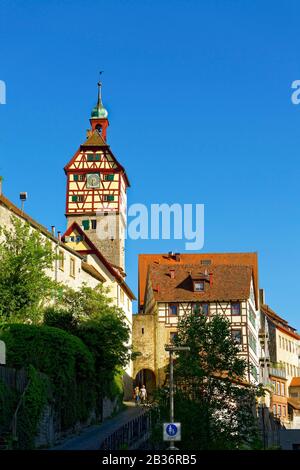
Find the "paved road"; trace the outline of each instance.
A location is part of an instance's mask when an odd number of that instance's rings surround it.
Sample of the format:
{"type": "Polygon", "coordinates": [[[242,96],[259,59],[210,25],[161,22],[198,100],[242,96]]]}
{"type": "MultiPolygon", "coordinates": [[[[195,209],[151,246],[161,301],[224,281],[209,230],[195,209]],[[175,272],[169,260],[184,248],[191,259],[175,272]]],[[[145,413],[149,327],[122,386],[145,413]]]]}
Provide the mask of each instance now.
{"type": "Polygon", "coordinates": [[[143,412],[142,407],[137,407],[131,402],[125,402],[126,409],[113,418],[105,420],[102,424],[98,425],[90,426],[79,435],[69,438],[62,443],[52,448],[51,450],[98,450],[101,442],[110,434],[115,431],[123,425],[143,412]]]}

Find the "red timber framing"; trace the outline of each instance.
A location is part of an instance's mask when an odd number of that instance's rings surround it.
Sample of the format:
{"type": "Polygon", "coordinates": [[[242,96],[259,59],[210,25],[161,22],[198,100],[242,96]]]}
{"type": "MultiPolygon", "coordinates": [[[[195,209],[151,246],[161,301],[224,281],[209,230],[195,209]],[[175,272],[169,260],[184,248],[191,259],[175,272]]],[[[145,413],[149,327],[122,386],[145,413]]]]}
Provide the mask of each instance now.
{"type": "Polygon", "coordinates": [[[79,254],[83,256],[89,254],[94,254],[101,262],[106,268],[115,278],[118,283],[123,289],[131,300],[136,300],[134,295],[128,286],[125,282],[122,276],[102,254],[93,243],[87,235],[76,222],[72,223],[62,236],[62,240],[65,244],[65,237],[71,236],[71,233],[76,232],[81,236],[83,241],[89,248],[86,250],[76,250],[79,254]]]}
{"type": "Polygon", "coordinates": [[[127,187],[130,186],[125,170],[118,162],[112,153],[107,144],[103,146],[91,147],[82,145],[64,169],[67,176],[66,207],[66,215],[74,215],[99,212],[120,212],[124,204],[122,200],[122,192],[121,187],[123,183],[125,193],[127,187]],[[87,188],[86,174],[100,174],[100,188],[87,188]],[[84,181],[74,181],[74,175],[85,175],[84,181]],[[105,175],[113,174],[115,179],[112,181],[105,179],[105,175]],[[72,196],[77,196],[77,200],[72,201],[72,196]],[[111,196],[114,200],[109,200],[111,196]]]}

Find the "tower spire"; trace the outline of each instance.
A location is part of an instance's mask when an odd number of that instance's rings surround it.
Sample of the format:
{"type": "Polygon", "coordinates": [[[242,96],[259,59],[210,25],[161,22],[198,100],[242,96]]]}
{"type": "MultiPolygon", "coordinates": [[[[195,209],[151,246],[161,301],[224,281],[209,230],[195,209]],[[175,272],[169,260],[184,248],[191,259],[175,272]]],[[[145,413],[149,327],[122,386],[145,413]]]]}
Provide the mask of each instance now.
{"type": "MultiPolygon", "coordinates": [[[[106,141],[106,130],[109,124],[108,119],[108,111],[104,106],[102,102],[102,83],[100,79],[97,84],[98,88],[98,95],[97,102],[96,106],[92,109],[90,121],[92,128],[92,133],[96,128],[106,141]]],[[[103,72],[104,71],[100,71],[100,77],[103,72]]]]}
{"type": "MultiPolygon", "coordinates": [[[[98,98],[96,106],[93,109],[91,114],[91,118],[94,119],[98,119],[100,118],[105,119],[108,117],[108,113],[106,109],[104,107],[102,101],[102,82],[99,80],[97,84],[98,88],[98,98]]],[[[100,71],[100,77],[103,72],[104,71],[100,71]]]]}

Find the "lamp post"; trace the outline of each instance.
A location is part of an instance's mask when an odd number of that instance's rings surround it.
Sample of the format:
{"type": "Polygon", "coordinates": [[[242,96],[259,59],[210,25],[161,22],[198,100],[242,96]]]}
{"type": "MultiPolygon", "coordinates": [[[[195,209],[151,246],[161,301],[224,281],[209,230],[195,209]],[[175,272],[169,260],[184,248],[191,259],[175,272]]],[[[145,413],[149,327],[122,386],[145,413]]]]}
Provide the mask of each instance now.
{"type": "MultiPolygon", "coordinates": [[[[170,372],[169,383],[170,405],[170,423],[174,423],[174,387],[173,366],[173,354],[179,351],[190,351],[190,347],[185,346],[165,345],[165,351],[169,352],[169,358],[170,372]]],[[[174,441],[172,440],[171,439],[169,450],[177,450],[177,449],[174,445],[174,441]]]]}

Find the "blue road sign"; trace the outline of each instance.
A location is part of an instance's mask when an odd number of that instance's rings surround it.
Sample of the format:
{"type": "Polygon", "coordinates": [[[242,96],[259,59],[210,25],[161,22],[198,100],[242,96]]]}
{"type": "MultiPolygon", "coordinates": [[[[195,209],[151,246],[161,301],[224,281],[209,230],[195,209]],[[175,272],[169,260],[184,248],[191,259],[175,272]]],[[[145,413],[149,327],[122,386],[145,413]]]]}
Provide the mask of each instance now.
{"type": "Polygon", "coordinates": [[[181,423],[164,423],[163,426],[164,441],[180,441],[181,439],[181,423]]]}

